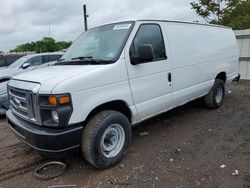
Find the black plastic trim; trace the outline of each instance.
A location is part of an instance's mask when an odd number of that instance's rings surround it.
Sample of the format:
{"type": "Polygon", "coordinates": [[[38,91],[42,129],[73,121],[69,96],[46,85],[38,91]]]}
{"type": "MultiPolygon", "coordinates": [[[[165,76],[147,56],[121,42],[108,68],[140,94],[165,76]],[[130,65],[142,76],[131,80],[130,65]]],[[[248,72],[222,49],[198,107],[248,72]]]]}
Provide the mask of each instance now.
{"type": "Polygon", "coordinates": [[[11,129],[19,139],[32,148],[40,152],[51,153],[57,153],[69,151],[79,147],[80,145],[81,137],[83,129],[83,126],[79,124],[62,129],[51,129],[37,126],[37,125],[24,121],[18,118],[9,110],[6,114],[8,124],[11,129]]]}
{"type": "Polygon", "coordinates": [[[250,57],[241,57],[240,56],[239,61],[250,61],[250,57]]]}

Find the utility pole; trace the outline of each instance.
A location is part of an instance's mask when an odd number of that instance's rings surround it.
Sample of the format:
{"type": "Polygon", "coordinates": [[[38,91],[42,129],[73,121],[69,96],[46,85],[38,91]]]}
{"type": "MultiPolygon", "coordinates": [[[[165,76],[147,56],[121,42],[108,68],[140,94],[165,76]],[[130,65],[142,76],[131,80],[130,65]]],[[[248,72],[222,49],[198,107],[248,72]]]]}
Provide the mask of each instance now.
{"type": "Polygon", "coordinates": [[[87,20],[89,16],[87,13],[87,9],[85,3],[83,6],[84,20],[84,28],[86,32],[88,29],[88,24],[87,21],[89,20],[87,20]]]}
{"type": "Polygon", "coordinates": [[[51,35],[50,23],[49,24],[49,39],[51,35]]]}

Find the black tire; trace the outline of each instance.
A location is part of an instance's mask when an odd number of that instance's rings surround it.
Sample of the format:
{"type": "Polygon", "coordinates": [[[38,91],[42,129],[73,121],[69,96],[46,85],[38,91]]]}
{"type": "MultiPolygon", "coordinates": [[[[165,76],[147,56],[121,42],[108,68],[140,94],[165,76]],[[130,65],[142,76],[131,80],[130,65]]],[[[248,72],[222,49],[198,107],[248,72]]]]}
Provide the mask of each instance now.
{"type": "Polygon", "coordinates": [[[208,94],[204,97],[204,101],[206,106],[213,109],[217,109],[220,108],[223,102],[224,97],[225,93],[225,88],[224,83],[223,81],[219,79],[215,79],[215,82],[212,88],[208,94]],[[220,91],[222,91],[222,97],[219,97],[220,100],[215,99],[219,96],[220,91]]]}
{"type": "MultiPolygon", "coordinates": [[[[87,124],[83,132],[81,143],[81,149],[83,157],[92,165],[99,169],[107,169],[112,167],[118,164],[124,157],[130,145],[132,136],[132,132],[130,123],[127,117],[120,112],[108,110],[109,111],[103,111],[94,116],[87,124]],[[110,126],[115,124],[119,124],[122,129],[124,130],[125,136],[124,144],[120,146],[121,150],[118,154],[109,158],[104,155],[101,146],[101,141],[104,133],[110,126]]],[[[110,141],[112,143],[111,138],[110,141]]]]}

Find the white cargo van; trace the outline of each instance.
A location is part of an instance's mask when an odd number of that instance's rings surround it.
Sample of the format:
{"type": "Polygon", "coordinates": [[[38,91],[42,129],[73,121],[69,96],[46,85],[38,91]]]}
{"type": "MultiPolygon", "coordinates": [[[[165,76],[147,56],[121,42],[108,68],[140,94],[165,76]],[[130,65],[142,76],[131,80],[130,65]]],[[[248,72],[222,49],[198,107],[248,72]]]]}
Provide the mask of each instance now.
{"type": "Polygon", "coordinates": [[[205,105],[214,109],[221,107],[224,95],[224,86],[239,78],[238,71],[238,54],[237,43],[233,31],[229,28],[220,26],[170,21],[148,20],[138,20],[109,24],[94,28],[80,35],[61,59],[53,66],[15,76],[8,84],[8,91],[11,107],[7,114],[8,124],[18,138],[43,155],[50,155],[59,156],[67,152],[81,149],[84,158],[98,169],[105,169],[113,166],[121,161],[129,147],[131,140],[131,126],[164,112],[198,98],[204,97],[205,105]]]}

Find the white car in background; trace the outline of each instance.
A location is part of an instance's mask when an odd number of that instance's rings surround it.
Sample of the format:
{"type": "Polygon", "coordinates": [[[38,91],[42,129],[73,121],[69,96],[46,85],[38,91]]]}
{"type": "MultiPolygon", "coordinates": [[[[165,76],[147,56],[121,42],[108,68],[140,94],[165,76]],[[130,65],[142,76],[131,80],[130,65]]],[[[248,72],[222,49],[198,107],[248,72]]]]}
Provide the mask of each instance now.
{"type": "Polygon", "coordinates": [[[19,74],[25,72],[30,71],[36,69],[45,67],[54,62],[60,59],[64,53],[62,52],[56,52],[52,53],[44,53],[28,55],[20,58],[14,62],[14,63],[9,66],[5,68],[0,69],[0,115],[4,115],[9,105],[7,94],[7,84],[11,77],[19,74]]]}

